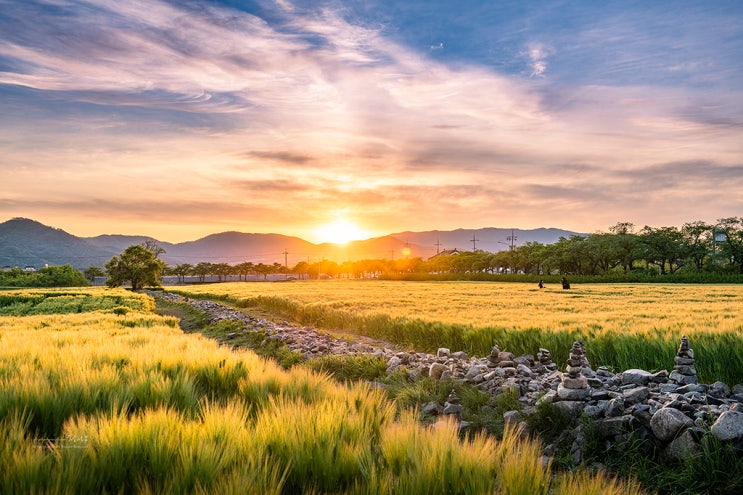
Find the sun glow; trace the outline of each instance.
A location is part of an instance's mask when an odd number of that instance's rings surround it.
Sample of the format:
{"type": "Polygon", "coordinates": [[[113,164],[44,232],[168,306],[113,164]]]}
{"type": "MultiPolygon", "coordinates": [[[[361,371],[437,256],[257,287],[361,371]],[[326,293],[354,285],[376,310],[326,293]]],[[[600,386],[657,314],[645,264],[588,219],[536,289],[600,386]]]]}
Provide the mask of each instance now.
{"type": "Polygon", "coordinates": [[[328,242],[338,244],[344,244],[350,241],[364,239],[371,237],[369,233],[347,219],[340,218],[320,227],[315,230],[315,236],[319,242],[328,242]]]}

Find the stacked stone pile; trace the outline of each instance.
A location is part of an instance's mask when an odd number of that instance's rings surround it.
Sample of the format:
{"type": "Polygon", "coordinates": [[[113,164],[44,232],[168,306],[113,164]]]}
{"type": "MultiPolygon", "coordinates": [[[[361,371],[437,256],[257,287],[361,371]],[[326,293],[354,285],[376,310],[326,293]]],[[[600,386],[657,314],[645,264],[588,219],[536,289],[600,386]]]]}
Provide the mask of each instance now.
{"type": "Polygon", "coordinates": [[[557,368],[556,364],[552,362],[551,356],[551,352],[544,348],[540,348],[537,354],[538,361],[546,370],[551,371],[555,371],[557,368]]]}
{"type": "Polygon", "coordinates": [[[669,377],[670,382],[683,385],[694,384],[698,383],[696,371],[694,364],[694,351],[690,348],[688,338],[684,335],[681,340],[677,355],[674,359],[675,365],[669,377]]]}
{"type": "MultiPolygon", "coordinates": [[[[670,374],[665,370],[655,373],[633,369],[615,374],[602,366],[593,371],[586,357],[586,350],[580,341],[575,342],[571,348],[564,373],[552,362],[550,350],[540,348],[536,359],[532,355],[517,356],[495,345],[488,356],[480,358],[442,348],[434,354],[396,350],[391,345],[372,341],[354,342],[333,338],[309,328],[255,318],[213,301],[184,299],[168,293],[152,292],[152,296],[166,298],[175,302],[187,302],[210,316],[210,321],[233,320],[244,323],[242,332],[261,331],[266,335],[266,340],[278,340],[307,358],[332,354],[361,355],[375,356],[385,360],[389,372],[403,370],[413,379],[432,378],[470,383],[493,397],[508,392],[518,395],[522,415],[533,413],[539,401],[551,402],[573,415],[581,413],[591,418],[602,436],[609,443],[627,438],[630,434],[665,447],[669,455],[679,457],[698,449],[703,436],[710,433],[723,441],[736,443],[743,450],[743,385],[729,386],[719,381],[710,385],[698,384],[694,362],[694,353],[687,338],[683,336],[670,374]]],[[[444,405],[431,403],[421,406],[421,413],[435,416],[447,412],[462,414],[459,399],[452,394],[444,405]]],[[[575,438],[575,459],[579,459],[581,432],[577,429],[564,433],[575,438]]],[[[225,338],[233,338],[241,332],[237,332],[225,338]]],[[[509,414],[509,418],[515,419],[518,414],[509,414]]]]}
{"type": "Polygon", "coordinates": [[[557,403],[567,412],[573,414],[579,413],[585,405],[585,400],[589,397],[590,393],[587,376],[583,373],[584,368],[590,371],[590,366],[585,355],[585,350],[581,341],[575,341],[571,348],[567,362],[566,373],[562,374],[561,381],[557,388],[557,396],[561,402],[557,403]]]}

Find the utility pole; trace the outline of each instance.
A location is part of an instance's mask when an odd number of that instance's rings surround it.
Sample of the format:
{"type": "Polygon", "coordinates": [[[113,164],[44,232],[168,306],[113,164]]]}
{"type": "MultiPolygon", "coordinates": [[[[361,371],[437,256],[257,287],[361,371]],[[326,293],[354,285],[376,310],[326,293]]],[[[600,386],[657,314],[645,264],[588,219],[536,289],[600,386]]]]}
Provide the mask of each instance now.
{"type": "Polygon", "coordinates": [[[515,242],[517,238],[518,237],[514,235],[514,229],[511,229],[511,235],[507,237],[507,240],[510,241],[510,249],[512,252],[515,248],[515,242]]]}
{"type": "Polygon", "coordinates": [[[286,249],[286,247],[284,252],[283,252],[285,259],[285,268],[289,269],[288,268],[288,253],[286,249]]]}
{"type": "Polygon", "coordinates": [[[436,241],[435,245],[437,249],[437,255],[440,254],[440,245],[441,245],[439,241],[439,239],[437,239],[437,243],[436,241]]]}
{"type": "Polygon", "coordinates": [[[474,237],[476,236],[473,233],[473,238],[470,240],[473,244],[473,251],[476,251],[476,243],[480,241],[474,237]]]}

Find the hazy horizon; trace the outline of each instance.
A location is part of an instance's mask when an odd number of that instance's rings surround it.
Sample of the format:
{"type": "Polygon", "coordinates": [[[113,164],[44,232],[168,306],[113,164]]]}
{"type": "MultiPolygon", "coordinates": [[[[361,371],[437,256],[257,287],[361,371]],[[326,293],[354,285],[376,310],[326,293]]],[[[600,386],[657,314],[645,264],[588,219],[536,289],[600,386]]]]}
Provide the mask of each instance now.
{"type": "Polygon", "coordinates": [[[0,0],[0,173],[0,218],[27,217],[82,237],[107,234],[144,235],[175,243],[226,231],[285,234],[313,242],[383,236],[391,232],[488,228],[557,228],[589,234],[622,222],[659,227],[740,215],[743,204],[743,5],[738,1],[562,2],[556,0],[499,2],[288,0],[222,1],[0,0]]]}

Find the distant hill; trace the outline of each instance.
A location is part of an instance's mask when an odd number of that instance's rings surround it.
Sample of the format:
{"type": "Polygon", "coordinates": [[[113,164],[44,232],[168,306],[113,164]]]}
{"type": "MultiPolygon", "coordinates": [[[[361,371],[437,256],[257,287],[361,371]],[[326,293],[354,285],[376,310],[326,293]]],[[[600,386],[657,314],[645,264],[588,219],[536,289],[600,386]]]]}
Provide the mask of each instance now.
{"type": "Polygon", "coordinates": [[[101,266],[119,251],[102,248],[62,230],[46,226],[36,221],[24,218],[15,218],[0,224],[0,266],[16,266],[21,267],[32,266],[38,269],[47,265],[59,265],[70,264],[79,268],[93,265],[101,266]]]}
{"type": "Polygon", "coordinates": [[[558,229],[535,229],[531,230],[492,228],[445,231],[403,232],[339,245],[328,243],[314,244],[300,238],[278,234],[227,232],[213,234],[197,240],[174,244],[143,236],[103,235],[87,238],[82,238],[26,218],[15,218],[0,224],[0,266],[33,266],[38,269],[46,264],[55,265],[70,264],[77,268],[99,267],[130,245],[153,241],[165,249],[162,259],[171,265],[202,262],[236,264],[246,261],[269,264],[286,262],[291,266],[300,261],[314,262],[325,259],[341,262],[351,260],[389,258],[397,259],[406,256],[428,258],[445,249],[473,250],[473,235],[476,248],[493,252],[508,249],[511,243],[509,236],[513,235],[516,246],[529,242],[554,243],[561,237],[569,237],[577,233],[558,229]]]}

